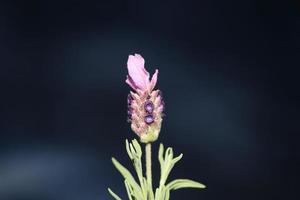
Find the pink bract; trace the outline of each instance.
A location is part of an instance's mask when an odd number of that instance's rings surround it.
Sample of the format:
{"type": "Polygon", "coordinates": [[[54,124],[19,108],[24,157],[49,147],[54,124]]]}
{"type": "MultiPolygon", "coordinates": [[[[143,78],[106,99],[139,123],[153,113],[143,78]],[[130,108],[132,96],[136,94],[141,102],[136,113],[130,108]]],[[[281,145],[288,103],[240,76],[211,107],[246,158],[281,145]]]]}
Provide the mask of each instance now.
{"type": "Polygon", "coordinates": [[[150,93],[154,88],[157,82],[158,72],[157,68],[151,79],[151,82],[149,79],[149,73],[145,68],[144,66],[145,62],[142,56],[138,54],[134,54],[136,55],[129,55],[127,63],[128,73],[127,77],[126,82],[131,88],[138,92],[138,91],[150,93]]]}

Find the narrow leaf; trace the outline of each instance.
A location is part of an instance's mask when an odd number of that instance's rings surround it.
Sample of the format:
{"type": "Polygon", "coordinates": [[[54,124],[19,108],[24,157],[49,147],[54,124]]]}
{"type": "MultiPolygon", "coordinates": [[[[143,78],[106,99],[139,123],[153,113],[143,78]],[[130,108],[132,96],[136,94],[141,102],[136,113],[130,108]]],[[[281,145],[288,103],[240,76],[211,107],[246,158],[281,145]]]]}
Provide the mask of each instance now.
{"type": "Polygon", "coordinates": [[[174,158],[173,161],[174,165],[179,161],[182,159],[183,155],[184,154],[180,154],[180,155],[174,158]]]}
{"type": "Polygon", "coordinates": [[[162,164],[164,160],[163,158],[164,148],[163,144],[161,143],[159,147],[159,155],[158,153],[159,162],[162,164]]]}
{"type": "Polygon", "coordinates": [[[124,182],[128,196],[129,200],[132,200],[133,192],[133,191],[129,184],[127,180],[124,181],[124,182]]]}
{"type": "Polygon", "coordinates": [[[133,159],[133,156],[131,152],[129,147],[129,143],[127,139],[126,140],[126,150],[128,155],[131,160],[133,159]]]}
{"type": "Polygon", "coordinates": [[[135,191],[136,194],[137,192],[138,197],[142,198],[142,192],[140,187],[135,180],[129,171],[121,164],[114,158],[112,158],[112,161],[114,165],[121,174],[128,182],[132,187],[135,191]]]}
{"type": "Polygon", "coordinates": [[[134,147],[139,158],[142,156],[142,151],[141,147],[135,138],[133,141],[132,139],[132,143],[134,147]]]}
{"type": "Polygon", "coordinates": [[[186,179],[177,179],[173,181],[168,184],[167,187],[170,190],[175,190],[183,188],[197,188],[202,189],[206,187],[206,186],[198,182],[192,180],[186,179]]]}
{"type": "Polygon", "coordinates": [[[108,190],[112,197],[116,200],[123,200],[109,188],[108,189],[108,190]]]}

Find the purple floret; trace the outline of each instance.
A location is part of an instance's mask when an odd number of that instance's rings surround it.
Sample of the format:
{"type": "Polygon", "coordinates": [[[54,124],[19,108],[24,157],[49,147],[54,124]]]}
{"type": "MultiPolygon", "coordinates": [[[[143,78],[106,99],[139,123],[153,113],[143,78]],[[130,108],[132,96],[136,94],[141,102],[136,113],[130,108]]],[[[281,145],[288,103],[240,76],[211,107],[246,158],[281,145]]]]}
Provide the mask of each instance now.
{"type": "Polygon", "coordinates": [[[154,106],[152,102],[151,101],[147,101],[144,105],[144,108],[146,112],[151,114],[153,112],[154,108],[154,106]]]}
{"type": "Polygon", "coordinates": [[[153,123],[154,121],[154,119],[152,115],[149,115],[145,116],[144,120],[147,125],[148,123],[148,125],[153,123]]]}
{"type": "Polygon", "coordinates": [[[133,99],[131,95],[132,94],[128,94],[127,101],[128,105],[131,105],[133,99]]]}
{"type": "Polygon", "coordinates": [[[127,110],[127,121],[130,122],[132,118],[132,109],[129,107],[127,110]]]}

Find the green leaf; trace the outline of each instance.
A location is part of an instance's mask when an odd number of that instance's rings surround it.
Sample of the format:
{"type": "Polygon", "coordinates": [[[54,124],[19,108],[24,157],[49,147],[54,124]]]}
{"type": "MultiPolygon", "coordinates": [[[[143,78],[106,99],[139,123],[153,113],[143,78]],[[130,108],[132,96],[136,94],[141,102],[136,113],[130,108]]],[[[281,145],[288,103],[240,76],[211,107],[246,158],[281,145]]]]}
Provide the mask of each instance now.
{"type": "Polygon", "coordinates": [[[183,155],[182,152],[180,155],[176,157],[172,160],[174,165],[179,161],[182,159],[183,155]]]}
{"type": "Polygon", "coordinates": [[[159,152],[158,156],[160,164],[163,165],[164,163],[163,155],[164,149],[164,147],[162,143],[161,143],[159,147],[159,152]]]}
{"type": "Polygon", "coordinates": [[[132,200],[132,196],[135,196],[133,191],[130,185],[126,179],[124,182],[128,196],[129,200],[132,200]]]}
{"type": "Polygon", "coordinates": [[[177,179],[173,181],[168,184],[167,185],[166,187],[170,190],[175,190],[183,188],[197,188],[201,189],[206,188],[206,186],[198,182],[192,180],[186,179],[177,179]]]}
{"type": "Polygon", "coordinates": [[[176,163],[182,159],[183,155],[182,153],[178,156],[174,158],[174,156],[173,149],[169,147],[164,152],[164,148],[163,144],[160,144],[158,155],[158,159],[160,164],[161,171],[161,175],[160,179],[159,188],[156,189],[155,196],[155,200],[169,200],[170,196],[170,191],[172,190],[176,190],[182,188],[204,188],[206,187],[202,184],[188,179],[178,179],[173,181],[166,185],[165,185],[169,175],[176,163]]]}
{"type": "Polygon", "coordinates": [[[124,178],[124,179],[128,181],[129,182],[127,183],[131,185],[133,189],[135,194],[136,194],[137,199],[142,199],[142,192],[141,188],[137,183],[129,171],[114,158],[112,158],[112,161],[114,165],[124,178]]]}
{"type": "Polygon", "coordinates": [[[166,188],[165,189],[165,193],[164,200],[169,200],[170,198],[170,189],[166,188]]]}
{"type": "Polygon", "coordinates": [[[108,189],[108,190],[112,197],[114,197],[115,200],[123,200],[109,188],[108,189]]]}
{"type": "Polygon", "coordinates": [[[162,155],[164,154],[164,148],[162,144],[160,144],[158,157],[160,162],[161,170],[160,186],[165,184],[170,173],[175,164],[183,157],[183,154],[181,154],[178,156],[174,158],[173,159],[174,154],[173,153],[173,149],[169,147],[169,148],[166,149],[165,154],[166,155],[162,155]]]}
{"type": "MultiPolygon", "coordinates": [[[[140,145],[138,141],[135,139],[130,142],[126,139],[126,150],[130,159],[133,163],[140,185],[137,182],[128,169],[127,169],[114,158],[111,159],[114,165],[124,178],[124,182],[128,196],[128,200],[148,200],[146,199],[152,196],[148,196],[151,192],[153,193],[151,185],[147,181],[143,175],[142,162],[141,160],[142,156],[142,150],[140,145]]],[[[182,159],[183,155],[181,153],[178,157],[174,157],[173,149],[169,147],[165,151],[163,144],[160,144],[159,149],[158,155],[158,159],[160,164],[161,171],[161,175],[160,179],[159,186],[155,191],[155,200],[170,200],[170,191],[179,189],[184,188],[195,188],[202,189],[206,187],[206,186],[198,182],[192,180],[186,179],[177,179],[166,184],[168,177],[175,164],[182,159]]],[[[121,198],[108,188],[108,190],[112,197],[116,200],[121,200],[121,198]]]]}
{"type": "Polygon", "coordinates": [[[129,157],[133,163],[140,185],[142,194],[142,195],[145,199],[147,195],[147,190],[146,186],[143,181],[143,174],[141,156],[142,158],[142,150],[140,145],[136,139],[135,139],[130,142],[129,143],[127,139],[126,142],[126,149],[129,156],[129,157]]]}
{"type": "Polygon", "coordinates": [[[140,159],[142,156],[142,151],[141,147],[136,139],[135,139],[131,141],[133,142],[132,143],[136,151],[136,153],[140,159]]]}
{"type": "Polygon", "coordinates": [[[133,156],[130,149],[128,140],[126,138],[126,150],[128,155],[131,160],[133,159],[133,156]]]}
{"type": "Polygon", "coordinates": [[[170,199],[165,197],[168,195],[166,194],[170,192],[165,190],[168,189],[163,185],[161,186],[160,187],[156,189],[155,196],[155,200],[168,200],[170,199]]]}

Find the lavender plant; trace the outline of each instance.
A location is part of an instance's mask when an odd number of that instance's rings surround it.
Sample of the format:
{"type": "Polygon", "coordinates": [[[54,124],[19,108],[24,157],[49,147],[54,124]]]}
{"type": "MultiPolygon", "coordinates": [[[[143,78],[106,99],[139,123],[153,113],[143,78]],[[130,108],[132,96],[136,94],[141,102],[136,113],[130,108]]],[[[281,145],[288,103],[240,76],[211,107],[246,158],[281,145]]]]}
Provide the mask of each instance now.
{"type": "MultiPolygon", "coordinates": [[[[134,177],[128,169],[127,169],[114,158],[111,159],[114,165],[124,178],[124,183],[129,200],[170,200],[170,191],[185,188],[196,188],[201,189],[205,188],[205,185],[189,179],[178,179],[168,182],[167,181],[169,175],[174,166],[183,156],[181,153],[179,156],[174,157],[173,149],[169,146],[166,151],[162,143],[159,147],[158,158],[160,165],[160,179],[158,187],[154,190],[153,189],[152,181],[151,158],[151,143],[157,140],[160,132],[165,106],[161,90],[154,90],[157,82],[158,71],[157,68],[150,81],[149,74],[144,67],[145,62],[142,56],[138,54],[133,55],[129,55],[127,64],[128,72],[126,83],[134,90],[129,93],[127,100],[128,106],[128,122],[131,123],[131,128],[139,138],[140,144],[135,138],[130,142],[126,139],[126,150],[129,157],[133,164],[138,180],[137,182],[134,177]],[[142,157],[143,153],[140,143],[144,143],[145,147],[146,173],[143,173],[142,157]]],[[[120,200],[122,199],[109,188],[108,191],[115,200],[120,200]]]]}

